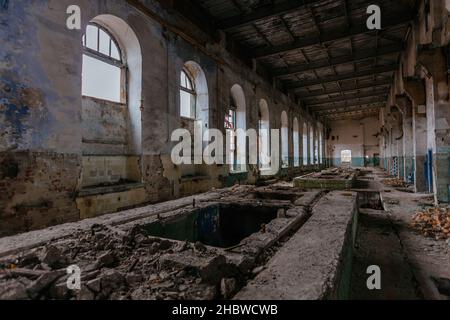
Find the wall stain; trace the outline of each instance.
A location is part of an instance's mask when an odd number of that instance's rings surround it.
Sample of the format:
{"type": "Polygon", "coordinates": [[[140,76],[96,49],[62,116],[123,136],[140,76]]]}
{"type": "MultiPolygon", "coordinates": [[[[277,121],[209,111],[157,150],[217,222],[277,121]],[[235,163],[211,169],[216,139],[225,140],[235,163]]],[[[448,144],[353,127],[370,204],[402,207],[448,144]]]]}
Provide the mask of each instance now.
{"type": "Polygon", "coordinates": [[[28,88],[26,85],[16,82],[9,77],[5,77],[0,80],[0,91],[3,97],[0,100],[0,117],[2,114],[7,128],[9,128],[9,135],[17,139],[21,139],[27,130],[27,123],[30,119],[32,109],[41,109],[44,105],[43,101],[44,99],[42,91],[38,89],[28,88]]]}
{"type": "Polygon", "coordinates": [[[5,10],[5,11],[8,10],[9,2],[9,0],[0,0],[0,9],[5,10]]]}

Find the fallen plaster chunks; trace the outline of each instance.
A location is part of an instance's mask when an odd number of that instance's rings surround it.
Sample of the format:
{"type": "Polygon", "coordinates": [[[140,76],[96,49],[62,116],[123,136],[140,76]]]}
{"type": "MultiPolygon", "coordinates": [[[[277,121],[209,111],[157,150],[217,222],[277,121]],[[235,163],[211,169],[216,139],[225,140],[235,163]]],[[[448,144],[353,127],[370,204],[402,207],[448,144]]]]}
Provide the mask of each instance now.
{"type": "Polygon", "coordinates": [[[450,239],[450,208],[444,208],[434,207],[428,209],[424,211],[420,211],[415,214],[412,219],[412,226],[426,237],[431,237],[437,240],[450,239]]]}
{"type": "MultiPolygon", "coordinates": [[[[146,237],[139,228],[133,229],[126,234],[122,232],[116,233],[103,226],[94,226],[90,231],[75,233],[69,241],[51,243],[29,252],[24,252],[20,257],[10,257],[0,262],[1,271],[0,276],[0,299],[69,299],[86,300],[103,299],[211,299],[217,296],[217,290],[212,290],[216,287],[206,284],[199,276],[189,274],[172,264],[161,267],[159,260],[162,256],[178,252],[193,252],[193,245],[184,243],[177,243],[162,239],[146,237]],[[53,270],[48,264],[55,267],[65,263],[64,268],[71,264],[75,264],[79,266],[82,272],[81,277],[81,290],[69,290],[67,286],[68,275],[66,269],[53,270]]],[[[210,265],[211,269],[204,267],[202,271],[205,278],[211,278],[225,259],[216,256],[215,264],[210,265]]],[[[218,279],[216,285],[222,280],[218,279]]]]}
{"type": "Polygon", "coordinates": [[[396,188],[403,188],[408,186],[402,179],[394,178],[388,178],[381,181],[387,186],[388,186],[396,188]]]}
{"type": "Polygon", "coordinates": [[[193,272],[201,278],[204,282],[214,284],[219,282],[222,278],[221,272],[226,264],[226,259],[224,255],[212,256],[207,256],[197,255],[191,252],[183,252],[185,253],[169,254],[163,255],[160,259],[160,264],[162,268],[174,267],[179,269],[188,270],[188,272],[193,272]]]}
{"type": "MultiPolygon", "coordinates": [[[[245,239],[234,248],[229,250],[209,247],[199,242],[194,243],[150,237],[144,227],[155,220],[154,216],[138,219],[135,215],[132,223],[108,225],[92,222],[89,227],[77,229],[66,236],[56,238],[45,244],[40,243],[30,248],[17,251],[0,262],[0,269],[6,269],[14,266],[12,273],[0,272],[0,298],[13,299],[59,299],[95,300],[136,299],[142,300],[171,299],[205,300],[219,298],[231,298],[248,279],[254,277],[253,270],[267,261],[267,257],[272,257],[278,248],[279,240],[294,231],[310,217],[309,206],[320,192],[290,191],[284,188],[281,197],[268,187],[264,189],[260,200],[254,186],[243,186],[225,190],[217,195],[227,200],[219,203],[250,203],[245,197],[251,194],[253,206],[255,197],[265,205],[284,208],[279,212],[279,217],[262,226],[260,231],[245,239]],[[67,289],[68,274],[60,271],[70,265],[78,265],[81,270],[81,290],[75,291],[67,289]],[[302,206],[295,206],[292,202],[302,198],[302,206]],[[9,287],[8,292],[1,290],[9,287]]],[[[193,210],[189,208],[166,211],[166,216],[188,214],[193,210]]],[[[197,202],[196,207],[201,207],[204,202],[197,202]]]]}

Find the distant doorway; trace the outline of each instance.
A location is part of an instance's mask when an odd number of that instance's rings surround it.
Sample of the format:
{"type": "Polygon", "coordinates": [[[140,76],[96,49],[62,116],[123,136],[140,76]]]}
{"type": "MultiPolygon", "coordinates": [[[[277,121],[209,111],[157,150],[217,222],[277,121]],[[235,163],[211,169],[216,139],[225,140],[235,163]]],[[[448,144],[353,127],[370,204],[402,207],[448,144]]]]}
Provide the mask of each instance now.
{"type": "Polygon", "coordinates": [[[374,154],[374,160],[373,158],[374,166],[375,167],[379,167],[380,165],[380,155],[378,154],[374,154]]]}

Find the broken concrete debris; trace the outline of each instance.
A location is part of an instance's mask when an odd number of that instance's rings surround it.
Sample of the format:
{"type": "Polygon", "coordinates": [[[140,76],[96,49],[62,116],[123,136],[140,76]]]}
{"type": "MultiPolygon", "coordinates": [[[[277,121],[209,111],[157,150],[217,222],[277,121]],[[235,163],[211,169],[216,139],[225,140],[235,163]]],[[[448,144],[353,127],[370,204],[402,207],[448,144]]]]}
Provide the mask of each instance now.
{"type": "Polygon", "coordinates": [[[435,208],[430,208],[424,211],[420,211],[415,214],[412,219],[412,226],[417,230],[421,232],[424,236],[428,237],[432,237],[437,240],[444,239],[450,239],[450,207],[433,207],[435,208]]]}
{"type": "MultiPolygon", "coordinates": [[[[263,187],[240,186],[216,191],[204,200],[197,202],[194,209],[188,201],[185,206],[169,209],[122,223],[115,221],[114,225],[97,223],[53,239],[44,245],[19,250],[14,254],[0,258],[0,299],[111,300],[198,300],[231,299],[242,296],[250,284],[265,278],[264,285],[269,285],[281,276],[271,274],[270,266],[274,259],[280,259],[280,270],[285,270],[284,259],[295,251],[283,249],[309,226],[311,235],[316,235],[325,224],[321,219],[316,225],[317,230],[311,230],[311,223],[321,217],[331,226],[345,203],[353,208],[357,203],[375,214],[384,207],[379,205],[381,192],[360,190],[336,191],[308,190],[280,183],[263,187]],[[213,245],[207,242],[227,234],[213,233],[209,234],[205,226],[213,226],[211,230],[221,230],[222,226],[216,222],[228,223],[220,213],[232,216],[234,212],[243,208],[238,219],[245,219],[247,227],[253,224],[254,228],[243,236],[213,245]],[[75,290],[69,289],[67,267],[73,265],[80,267],[80,288],[75,290]],[[181,224],[183,229],[195,230],[203,228],[202,238],[197,238],[195,232],[174,233],[170,228],[174,226],[176,231],[181,224]],[[267,215],[268,219],[258,220],[262,215],[267,215]],[[374,205],[364,205],[372,201],[374,205]],[[245,212],[254,212],[247,216],[245,212]]],[[[415,217],[415,224],[434,236],[438,234],[447,235],[448,213],[442,208],[429,210],[415,217]]],[[[337,288],[319,272],[313,283],[334,293],[337,288]]],[[[305,235],[303,255],[298,261],[312,259],[311,246],[319,240],[309,243],[309,237],[305,235]]],[[[324,247],[349,248],[343,243],[327,243],[326,232],[321,239],[324,247]]],[[[396,193],[392,192],[382,201],[396,208],[396,193]]],[[[326,259],[320,255],[327,250],[317,250],[317,258],[324,259],[335,265],[335,259],[326,259]]],[[[346,168],[337,174],[353,175],[346,168]]],[[[301,297],[294,287],[291,295],[301,297]]],[[[231,231],[236,232],[238,226],[233,222],[231,231]]],[[[322,292],[317,298],[322,298],[331,293],[322,292]]],[[[328,270],[340,270],[339,268],[323,266],[328,270]]],[[[353,219],[354,214],[350,211],[345,214],[353,219]]],[[[258,292],[260,287],[256,286],[252,291],[258,292]]],[[[360,172],[354,171],[356,178],[360,172]]],[[[349,234],[348,241],[354,237],[349,234]]]]}
{"type": "MultiPolygon", "coordinates": [[[[247,186],[233,188],[220,194],[220,202],[225,208],[233,203],[271,212],[271,221],[256,224],[255,234],[245,239],[238,245],[226,248],[210,247],[199,241],[181,241],[150,236],[147,229],[152,225],[152,217],[126,225],[113,227],[96,223],[86,230],[81,230],[63,238],[30,250],[26,250],[17,257],[7,258],[1,261],[3,266],[16,266],[5,273],[0,282],[7,291],[1,291],[0,299],[74,299],[83,300],[106,299],[204,299],[231,298],[247,280],[255,276],[254,268],[264,270],[262,265],[275,252],[270,249],[292,227],[300,227],[297,220],[308,205],[317,195],[290,188],[268,187],[259,188],[247,186]],[[79,290],[68,290],[67,283],[69,276],[65,269],[73,264],[81,269],[81,286],[79,290]],[[254,197],[260,199],[256,205],[245,199],[254,197]],[[294,204],[302,196],[306,197],[300,207],[294,204]],[[287,217],[286,211],[297,212],[287,217]],[[278,194],[274,190],[280,190],[282,195],[278,194]]],[[[208,203],[197,202],[196,207],[188,210],[202,210],[209,207],[208,203]]],[[[156,221],[164,223],[171,221],[171,216],[163,218],[158,214],[156,221]]],[[[179,217],[179,213],[174,210],[173,217],[179,217]]]]}

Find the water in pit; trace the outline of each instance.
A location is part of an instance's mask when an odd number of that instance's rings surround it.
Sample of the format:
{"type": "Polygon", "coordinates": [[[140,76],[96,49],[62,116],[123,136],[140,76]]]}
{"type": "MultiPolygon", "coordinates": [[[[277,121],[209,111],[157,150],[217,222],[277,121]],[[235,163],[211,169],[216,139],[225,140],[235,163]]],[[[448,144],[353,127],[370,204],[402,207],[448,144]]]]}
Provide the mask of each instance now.
{"type": "Polygon", "coordinates": [[[164,221],[160,221],[144,226],[143,229],[151,236],[181,241],[197,242],[198,241],[209,246],[224,248],[228,248],[237,245],[244,239],[252,234],[260,231],[263,224],[267,224],[271,221],[276,218],[279,207],[265,206],[257,206],[230,204],[219,204],[195,210],[188,214],[180,216],[164,221]]]}

